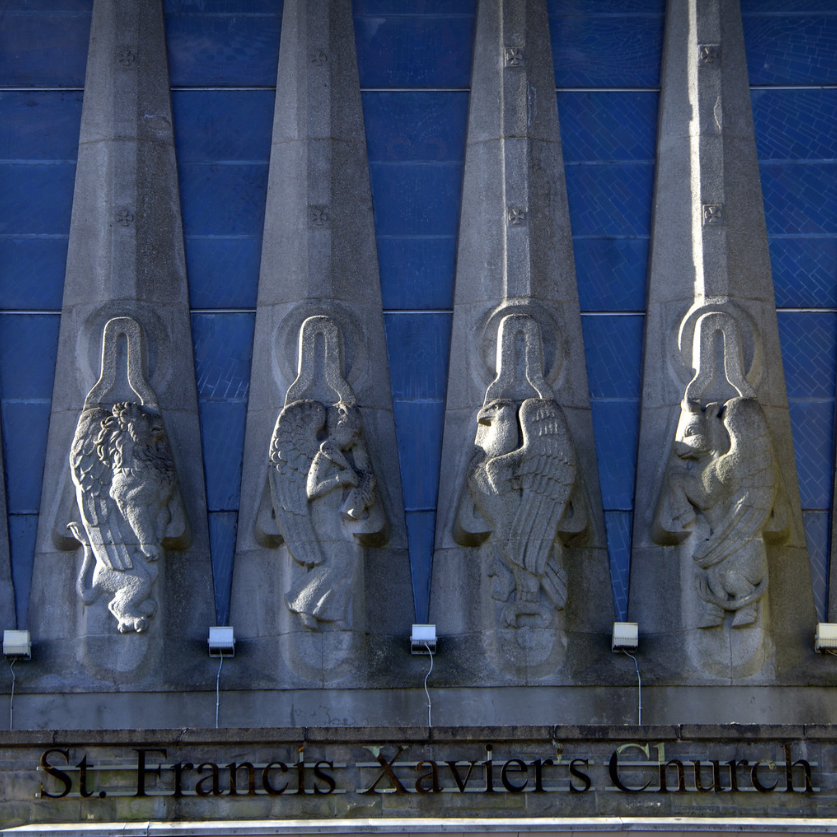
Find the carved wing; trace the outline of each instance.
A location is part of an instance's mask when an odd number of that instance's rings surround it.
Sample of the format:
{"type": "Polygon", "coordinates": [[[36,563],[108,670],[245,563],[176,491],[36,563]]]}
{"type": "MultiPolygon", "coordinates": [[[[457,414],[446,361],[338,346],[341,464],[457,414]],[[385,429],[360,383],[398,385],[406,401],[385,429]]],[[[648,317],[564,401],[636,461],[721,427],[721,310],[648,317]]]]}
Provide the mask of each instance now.
{"type": "Polygon", "coordinates": [[[96,441],[102,428],[102,423],[110,414],[107,410],[98,407],[83,411],[77,426],[70,454],[70,465],[83,525],[96,561],[108,568],[120,571],[130,570],[133,566],[129,550],[125,545],[126,537],[129,543],[135,539],[132,531],[110,494],[112,471],[109,463],[102,460],[98,455],[96,441]]]}
{"type": "Polygon", "coordinates": [[[576,476],[575,454],[565,417],[559,405],[553,399],[527,399],[521,406],[519,414],[523,443],[519,449],[497,458],[486,467],[500,467],[511,475],[510,488],[520,494],[519,504],[504,539],[506,556],[537,576],[542,578],[546,570],[554,541],[572,491],[576,476]]]}
{"type": "Polygon", "coordinates": [[[779,478],[771,436],[762,408],[754,398],[737,398],[728,402],[723,420],[730,437],[730,450],[718,459],[715,469],[728,480],[732,479],[734,487],[734,501],[713,534],[697,547],[693,556],[698,565],[705,569],[721,562],[743,546],[751,538],[760,537],[775,502],[779,485],[779,478]]]}
{"type": "Polygon", "coordinates": [[[325,425],[327,411],[320,403],[310,400],[300,400],[285,406],[278,417],[271,441],[269,455],[269,478],[274,509],[285,542],[294,559],[305,566],[312,566],[322,563],[323,558],[317,533],[314,527],[306,487],[310,467],[319,448],[318,435],[325,425]]]}

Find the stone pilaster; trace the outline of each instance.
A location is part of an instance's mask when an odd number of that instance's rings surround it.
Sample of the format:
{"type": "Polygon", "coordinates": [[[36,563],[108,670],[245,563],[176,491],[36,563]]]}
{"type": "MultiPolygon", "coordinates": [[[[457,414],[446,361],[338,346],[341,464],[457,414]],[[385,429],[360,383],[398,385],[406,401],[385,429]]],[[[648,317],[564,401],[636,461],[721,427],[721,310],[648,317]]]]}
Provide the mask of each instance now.
{"type": "Polygon", "coordinates": [[[287,0],[284,8],[244,459],[240,515],[230,619],[244,643],[236,669],[243,682],[277,688],[350,686],[389,681],[405,658],[413,610],[385,339],[373,215],[350,0],[287,0]]]}
{"type": "Polygon", "coordinates": [[[445,654],[432,678],[437,684],[596,683],[601,677],[603,657],[608,656],[613,607],[589,401],[546,6],[544,0],[481,0],[478,7],[462,206],[431,601],[431,620],[437,623],[445,654]]]}
{"type": "Polygon", "coordinates": [[[811,656],[815,616],[792,443],[759,176],[740,12],[737,0],[672,0],[668,7],[662,80],[638,469],[635,504],[629,618],[639,622],[644,682],[694,684],[797,682],[813,674],[803,663],[811,656]]]}
{"type": "Polygon", "coordinates": [[[215,620],[201,448],[162,0],[96,0],[93,13],[57,362],[30,607],[35,659],[26,678],[32,688],[63,691],[122,688],[145,690],[186,687],[204,679],[212,665],[205,657],[207,629],[215,620]]]}

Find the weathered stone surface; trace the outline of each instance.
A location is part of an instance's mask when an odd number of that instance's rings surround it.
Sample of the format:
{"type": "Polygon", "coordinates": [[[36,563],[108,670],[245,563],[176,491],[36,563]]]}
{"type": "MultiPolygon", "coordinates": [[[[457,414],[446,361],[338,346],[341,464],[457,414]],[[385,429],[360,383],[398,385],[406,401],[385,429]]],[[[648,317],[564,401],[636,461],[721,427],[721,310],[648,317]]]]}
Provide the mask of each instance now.
{"type": "Polygon", "coordinates": [[[409,669],[406,651],[413,608],[385,342],[374,227],[350,2],[291,0],[284,7],[269,180],[231,608],[231,622],[247,653],[247,667],[229,672],[236,683],[283,689],[336,685],[356,688],[409,669]]]}
{"type": "Polygon", "coordinates": [[[136,691],[186,688],[213,665],[204,657],[207,629],[215,621],[194,368],[171,111],[162,3],[157,0],[96,0],[93,16],[56,372],[29,614],[35,651],[26,682],[48,692],[107,690],[128,685],[136,691]]]}
{"type": "MultiPolygon", "coordinates": [[[[518,683],[598,683],[619,675],[609,656],[609,636],[613,612],[569,221],[546,6],[542,1],[482,0],[478,8],[462,207],[430,614],[446,650],[433,677],[437,684],[485,686],[518,683]]],[[[491,718],[506,718],[498,706],[491,718]]]]}
{"type": "Polygon", "coordinates": [[[756,832],[825,833],[835,825],[832,817],[837,788],[834,735],[822,736],[819,729],[792,725],[584,726],[509,726],[319,728],[267,728],[259,730],[143,729],[131,733],[59,730],[46,738],[37,733],[0,733],[0,814],[9,835],[17,824],[27,823],[26,833],[65,833],[50,823],[84,822],[69,834],[105,828],[127,834],[189,832],[196,833],[293,833],[397,831],[403,833],[453,832],[500,833],[705,831],[709,828],[756,832]]]}
{"type": "Polygon", "coordinates": [[[670,2],[667,15],[644,362],[644,378],[634,523],[629,618],[638,622],[645,682],[672,684],[818,682],[824,672],[813,657],[811,638],[816,621],[789,422],[756,153],[738,0],[705,2],[670,2]]]}

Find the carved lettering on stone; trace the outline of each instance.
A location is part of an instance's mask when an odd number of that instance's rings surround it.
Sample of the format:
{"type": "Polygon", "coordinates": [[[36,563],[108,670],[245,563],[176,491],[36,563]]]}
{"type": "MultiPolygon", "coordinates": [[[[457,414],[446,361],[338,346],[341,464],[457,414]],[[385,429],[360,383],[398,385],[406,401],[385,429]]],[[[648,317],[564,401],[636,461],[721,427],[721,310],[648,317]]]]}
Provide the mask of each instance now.
{"type": "Polygon", "coordinates": [[[285,604],[306,628],[319,629],[329,624],[338,629],[351,630],[350,604],[357,574],[362,568],[362,545],[381,545],[387,523],[365,441],[362,418],[352,390],[344,377],[341,333],[336,323],[327,316],[309,317],[301,326],[298,375],[288,391],[270,442],[268,480],[275,530],[269,523],[258,533],[261,541],[276,546],[283,541],[298,568],[292,588],[285,594],[285,604]]]}
{"type": "Polygon", "coordinates": [[[744,374],[739,329],[733,316],[728,312],[712,311],[699,317],[695,324],[693,358],[695,375],[686,388],[669,464],[655,514],[654,537],[658,543],[685,543],[694,563],[694,592],[700,604],[696,627],[711,628],[728,623],[733,629],[760,623],[760,603],[769,585],[765,538],[781,539],[787,527],[787,511],[776,454],[766,416],[744,374]],[[723,346],[722,363],[717,363],[719,343],[723,346]],[[722,394],[708,399],[708,391],[722,394]],[[730,397],[722,395],[725,387],[730,397]]]}
{"type": "Polygon", "coordinates": [[[567,575],[563,560],[563,545],[587,530],[584,503],[574,502],[574,492],[580,485],[575,449],[564,413],[544,377],[541,336],[537,322],[529,314],[512,314],[501,319],[497,347],[497,376],[486,392],[484,405],[478,414],[474,456],[470,462],[454,534],[459,543],[470,546],[484,544],[485,572],[493,581],[491,597],[505,604],[500,613],[500,623],[503,628],[547,627],[554,625],[556,612],[564,608],[567,598],[567,575]]]}
{"type": "Polygon", "coordinates": [[[76,495],[78,519],[71,519],[67,526],[83,549],[83,562],[75,587],[84,605],[91,605],[102,595],[109,596],[108,606],[120,632],[145,632],[158,607],[152,595],[164,549],[187,547],[189,535],[172,454],[154,393],[143,374],[143,336],[139,324],[129,317],[110,319],[103,332],[101,376],[87,396],[75,433],[70,454],[70,467],[76,495]]]}

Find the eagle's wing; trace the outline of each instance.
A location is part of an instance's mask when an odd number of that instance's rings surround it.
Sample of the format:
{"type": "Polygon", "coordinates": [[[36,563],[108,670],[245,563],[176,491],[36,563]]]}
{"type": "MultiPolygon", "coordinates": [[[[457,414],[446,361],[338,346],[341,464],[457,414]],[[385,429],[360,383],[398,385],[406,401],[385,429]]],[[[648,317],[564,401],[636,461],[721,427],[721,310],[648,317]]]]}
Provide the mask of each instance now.
{"type": "Polygon", "coordinates": [[[102,428],[102,423],[110,414],[107,410],[97,407],[83,411],[78,422],[70,453],[70,465],[83,525],[96,560],[109,569],[124,571],[133,567],[129,549],[125,542],[127,533],[129,543],[135,540],[133,533],[124,531],[130,527],[110,494],[112,471],[109,463],[102,461],[97,452],[96,441],[102,428]]]}
{"type": "Polygon", "coordinates": [[[727,513],[708,539],[698,545],[693,556],[695,561],[704,569],[719,563],[739,549],[747,540],[761,536],[777,496],[779,478],[771,436],[762,408],[754,398],[739,398],[729,401],[725,410],[724,423],[730,435],[730,451],[719,458],[716,468],[735,474],[735,496],[727,513]],[[728,461],[731,467],[725,467],[728,461]]]}
{"type": "Polygon", "coordinates": [[[282,410],[277,420],[271,441],[269,455],[269,478],[275,514],[285,542],[294,559],[305,566],[312,566],[322,563],[323,558],[319,541],[311,516],[310,504],[306,490],[309,468],[319,448],[318,435],[325,425],[326,411],[320,403],[308,399],[291,403],[282,410]]]}
{"type": "Polygon", "coordinates": [[[527,399],[521,406],[519,414],[523,443],[519,449],[500,458],[509,457],[520,498],[518,507],[506,537],[506,555],[528,571],[543,578],[557,532],[571,494],[576,475],[575,453],[564,413],[553,399],[527,399]]]}

